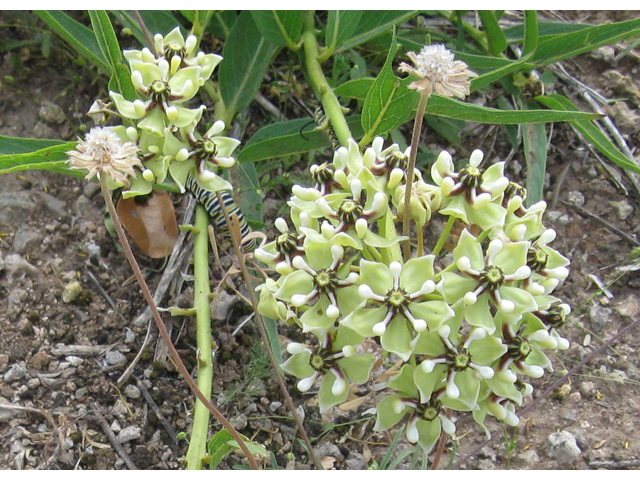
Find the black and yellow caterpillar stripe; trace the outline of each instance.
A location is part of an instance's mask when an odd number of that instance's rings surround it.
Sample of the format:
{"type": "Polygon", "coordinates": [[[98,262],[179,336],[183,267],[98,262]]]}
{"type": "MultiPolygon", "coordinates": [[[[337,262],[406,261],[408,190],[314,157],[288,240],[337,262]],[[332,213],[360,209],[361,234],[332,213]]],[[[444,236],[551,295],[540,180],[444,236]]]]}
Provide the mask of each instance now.
{"type": "MultiPolygon", "coordinates": [[[[223,212],[216,193],[206,190],[199,185],[190,173],[185,186],[192,194],[196,199],[207,211],[215,228],[223,233],[225,237],[230,238],[229,226],[223,212]]],[[[245,218],[236,203],[230,191],[226,190],[218,192],[229,217],[236,213],[239,223],[241,235],[243,239],[242,243],[245,250],[253,250],[257,245],[257,240],[253,238],[247,241],[244,240],[252,231],[245,218]]]]}

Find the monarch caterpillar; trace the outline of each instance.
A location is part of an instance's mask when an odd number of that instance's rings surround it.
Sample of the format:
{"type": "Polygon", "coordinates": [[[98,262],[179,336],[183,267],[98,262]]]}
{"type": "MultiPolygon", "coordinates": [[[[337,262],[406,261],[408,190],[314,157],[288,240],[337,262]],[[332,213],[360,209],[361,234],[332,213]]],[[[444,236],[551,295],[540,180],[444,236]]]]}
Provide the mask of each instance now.
{"type": "MultiPolygon", "coordinates": [[[[223,212],[216,193],[206,190],[199,185],[191,173],[189,173],[186,183],[186,187],[201,205],[205,208],[216,228],[221,230],[227,238],[230,238],[229,226],[223,212]]],[[[248,250],[253,250],[257,245],[257,240],[253,238],[249,240],[244,240],[252,231],[246,220],[229,191],[224,190],[219,192],[222,201],[225,209],[230,217],[234,214],[237,216],[244,248],[248,250]]]]}

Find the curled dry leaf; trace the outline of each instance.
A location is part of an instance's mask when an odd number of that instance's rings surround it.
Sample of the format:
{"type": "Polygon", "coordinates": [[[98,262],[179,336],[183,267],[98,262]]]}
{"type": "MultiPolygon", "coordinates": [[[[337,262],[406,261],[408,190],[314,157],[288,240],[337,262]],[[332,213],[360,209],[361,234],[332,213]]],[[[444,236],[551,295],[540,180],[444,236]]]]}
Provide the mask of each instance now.
{"type": "Polygon", "coordinates": [[[142,253],[152,258],[163,258],[171,253],[179,235],[173,203],[166,191],[154,190],[143,203],[138,196],[125,199],[121,198],[117,205],[116,210],[124,227],[142,253]]]}

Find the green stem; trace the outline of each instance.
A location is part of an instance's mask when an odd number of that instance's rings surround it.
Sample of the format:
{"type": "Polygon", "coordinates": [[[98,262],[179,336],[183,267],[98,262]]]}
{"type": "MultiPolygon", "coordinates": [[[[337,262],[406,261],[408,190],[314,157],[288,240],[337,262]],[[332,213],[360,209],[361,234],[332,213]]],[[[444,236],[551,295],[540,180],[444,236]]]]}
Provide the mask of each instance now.
{"type": "Polygon", "coordinates": [[[166,346],[169,354],[180,374],[196,397],[205,404],[214,417],[223,425],[238,444],[246,457],[252,469],[259,470],[259,466],[241,436],[218,409],[214,406],[200,390],[182,361],[173,343],[161,317],[149,288],[134,255],[116,211],[107,184],[107,175],[103,173],[100,177],[101,190],[104,200],[114,224],[118,238],[121,244],[126,257],[132,269],[151,311],[153,319],[166,346]]]}
{"type": "MultiPolygon", "coordinates": [[[[387,209],[385,214],[378,222],[379,234],[387,240],[392,240],[397,238],[397,233],[391,210],[387,209]]],[[[385,263],[387,265],[394,261],[402,262],[402,257],[399,243],[395,243],[389,247],[382,249],[382,259],[385,263]]]]}
{"type": "Polygon", "coordinates": [[[412,187],[414,178],[414,171],[419,142],[420,140],[422,123],[430,93],[422,93],[417,109],[412,136],[410,155],[408,162],[406,176],[406,184],[404,200],[403,225],[402,232],[403,236],[409,237],[403,243],[403,254],[405,263],[410,257],[410,232],[411,212],[410,203],[412,191],[412,187]]]}
{"type": "Polygon", "coordinates": [[[452,227],[456,219],[454,216],[450,216],[440,237],[437,243],[432,252],[433,255],[436,256],[440,253],[448,237],[452,227]]]}
{"type": "Polygon", "coordinates": [[[322,104],[325,114],[330,120],[337,137],[341,145],[347,145],[348,138],[352,138],[351,133],[339,102],[332,89],[328,83],[322,69],[320,61],[320,54],[315,32],[314,17],[314,12],[311,11],[306,14],[304,30],[302,34],[302,40],[304,48],[305,58],[305,62],[310,82],[322,104]]]}
{"type": "MultiPolygon", "coordinates": [[[[207,211],[199,204],[196,209],[194,236],[194,307],[196,311],[196,338],[198,370],[197,375],[197,385],[209,401],[211,397],[212,381],[213,377],[211,323],[209,298],[210,292],[208,254],[208,228],[209,220],[207,211]]],[[[189,448],[186,455],[186,470],[197,470],[201,469],[206,451],[207,436],[209,424],[209,411],[201,401],[197,400],[194,408],[193,423],[189,448]]]]}

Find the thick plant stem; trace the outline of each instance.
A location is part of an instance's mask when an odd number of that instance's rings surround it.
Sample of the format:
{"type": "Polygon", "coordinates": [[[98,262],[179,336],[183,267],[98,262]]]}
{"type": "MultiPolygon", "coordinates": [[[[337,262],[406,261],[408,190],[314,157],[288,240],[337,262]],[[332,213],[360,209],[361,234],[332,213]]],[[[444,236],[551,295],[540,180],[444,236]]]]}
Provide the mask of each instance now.
{"type": "Polygon", "coordinates": [[[413,129],[410,155],[407,166],[406,177],[406,184],[404,200],[405,210],[404,208],[402,234],[408,238],[402,244],[404,262],[408,261],[410,257],[410,233],[411,211],[410,205],[414,175],[414,171],[419,141],[420,141],[422,123],[424,116],[428,99],[430,95],[423,92],[420,98],[413,129]]]}
{"type": "Polygon", "coordinates": [[[314,24],[314,11],[309,11],[305,18],[304,30],[302,34],[302,40],[304,48],[305,58],[305,62],[311,85],[319,98],[322,104],[325,114],[329,120],[341,145],[346,146],[348,139],[352,137],[351,133],[343,113],[342,108],[332,89],[328,83],[321,68],[319,49],[315,33],[314,24]]]}
{"type": "Polygon", "coordinates": [[[107,186],[107,175],[100,175],[100,181],[102,193],[126,257],[142,290],[144,296],[151,310],[152,315],[170,355],[182,377],[183,377],[194,394],[209,410],[237,442],[253,469],[259,470],[259,466],[241,436],[222,414],[207,398],[200,390],[186,368],[173,344],[156,306],[153,297],[136,260],[116,211],[107,186]]]}
{"type": "MultiPolygon", "coordinates": [[[[258,302],[256,298],[250,275],[245,265],[243,252],[240,244],[238,240],[239,236],[232,233],[230,237],[239,262],[240,269],[245,283],[248,289],[250,299],[259,331],[273,369],[274,374],[283,394],[286,403],[292,415],[302,437],[312,461],[317,470],[323,470],[323,466],[315,454],[310,440],[289,393],[277,362],[273,353],[269,339],[262,316],[258,313],[258,302]]],[[[232,225],[231,232],[240,232],[237,216],[232,219],[229,215],[219,194],[217,194],[227,225],[232,225]]]]}
{"type": "MultiPolygon", "coordinates": [[[[196,338],[198,371],[197,372],[197,386],[210,401],[213,376],[211,324],[209,297],[210,293],[208,254],[208,214],[204,208],[199,204],[196,208],[194,239],[194,307],[196,311],[196,338]]],[[[197,470],[201,469],[206,451],[207,436],[209,423],[209,411],[201,401],[197,400],[194,409],[192,431],[188,450],[186,456],[186,470],[197,470]]]]}

